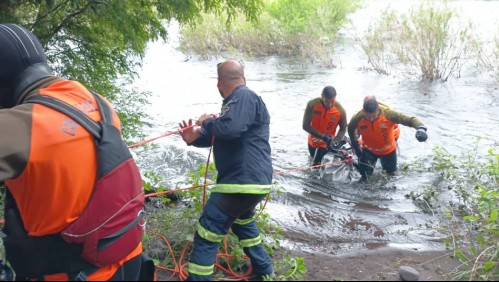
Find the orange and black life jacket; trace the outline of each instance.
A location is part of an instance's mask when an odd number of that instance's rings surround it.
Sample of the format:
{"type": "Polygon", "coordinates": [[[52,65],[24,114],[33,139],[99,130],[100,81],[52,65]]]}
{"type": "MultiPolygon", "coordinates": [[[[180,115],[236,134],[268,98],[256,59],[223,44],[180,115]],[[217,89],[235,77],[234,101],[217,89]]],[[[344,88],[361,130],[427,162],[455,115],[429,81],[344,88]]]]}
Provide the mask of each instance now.
{"type": "Polygon", "coordinates": [[[357,129],[359,133],[362,137],[363,146],[372,152],[377,155],[388,155],[396,149],[397,145],[395,137],[395,127],[397,124],[390,121],[385,116],[381,114],[376,120],[372,122],[365,119],[361,119],[357,125],[357,129]]]}
{"type": "MultiPolygon", "coordinates": [[[[398,123],[397,122],[394,126],[394,137],[397,141],[400,136],[400,128],[398,123]]],[[[381,108],[386,109],[390,109],[390,108],[387,104],[380,102],[378,102],[378,104],[381,108]]]]}
{"type": "MultiPolygon", "coordinates": [[[[368,149],[374,153],[380,155],[385,155],[391,153],[395,148],[396,150],[397,143],[396,143],[400,135],[400,127],[398,123],[391,122],[383,116],[386,122],[380,122],[378,126],[385,126],[388,120],[392,125],[394,130],[380,129],[381,133],[377,133],[374,131],[361,131],[360,123],[363,123],[363,128],[374,127],[377,120],[372,123],[363,118],[360,122],[357,127],[358,132],[361,133],[361,137],[359,140],[359,144],[368,149]],[[394,142],[388,141],[392,139],[391,136],[393,134],[394,142]]],[[[389,105],[379,102],[378,101],[378,105],[383,109],[390,109],[389,105]]]]}
{"type": "Polygon", "coordinates": [[[40,90],[40,95],[31,96],[27,102],[34,103],[32,113],[32,138],[41,138],[32,140],[32,148],[25,170],[18,178],[6,181],[9,191],[6,204],[4,232],[8,235],[4,238],[7,258],[16,272],[17,277],[26,278],[39,278],[54,274],[67,273],[70,279],[85,270],[88,274],[97,270],[102,272],[102,279],[106,279],[125,261],[141,254],[142,250],[141,241],[143,230],[142,221],[144,202],[144,195],[140,173],[117,127],[113,126],[113,120],[119,122],[116,115],[98,95],[85,96],[85,88],[76,82],[62,81],[40,90]],[[35,200],[54,203],[44,214],[29,211],[36,209],[35,200]],[[62,121],[63,127],[58,127],[47,120],[62,121]],[[57,161],[53,162],[45,155],[50,152],[57,161]],[[57,95],[72,88],[71,95],[57,95]],[[66,171],[72,164],[78,173],[66,171]],[[96,114],[101,114],[101,122],[95,122],[96,114]],[[82,125],[86,130],[78,130],[77,124],[82,125]],[[60,102],[52,96],[58,96],[65,102],[60,102]],[[67,104],[78,105],[77,109],[67,104]],[[97,102],[99,111],[93,102],[97,102]],[[55,112],[47,106],[57,109],[55,112]]]}
{"type": "MultiPolygon", "coordinates": [[[[320,99],[317,99],[318,103],[312,108],[312,116],[311,127],[321,134],[324,135],[328,134],[334,137],[336,134],[336,130],[340,121],[341,117],[341,113],[337,106],[335,105],[329,109],[326,109],[323,105],[320,99]]],[[[323,140],[316,138],[310,134],[308,134],[308,143],[311,147],[318,148],[316,147],[326,148],[327,146],[323,140]]]]}

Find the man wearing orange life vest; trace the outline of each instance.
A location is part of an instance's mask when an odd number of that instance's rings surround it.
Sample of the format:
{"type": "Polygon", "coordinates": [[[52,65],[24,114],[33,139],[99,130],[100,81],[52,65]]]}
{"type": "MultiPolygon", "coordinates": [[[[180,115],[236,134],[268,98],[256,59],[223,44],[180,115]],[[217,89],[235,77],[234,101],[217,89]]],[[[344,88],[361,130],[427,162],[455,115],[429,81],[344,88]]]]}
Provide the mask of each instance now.
{"type": "Polygon", "coordinates": [[[322,92],[321,97],[315,98],[308,102],[304,113],[302,126],[305,131],[308,132],[308,147],[310,156],[313,160],[312,165],[319,165],[322,159],[327,152],[329,146],[342,140],[346,132],[347,126],[347,119],[345,110],[336,100],[336,96],[337,94],[335,88],[331,86],[326,86],[322,92]],[[339,131],[336,133],[337,127],[339,127],[339,131]]]}
{"type": "Polygon", "coordinates": [[[366,96],[363,105],[363,109],[353,116],[348,125],[348,133],[351,140],[352,147],[359,158],[359,167],[362,177],[361,181],[366,181],[368,176],[372,175],[376,163],[379,157],[383,169],[391,176],[397,169],[397,152],[396,154],[397,143],[395,134],[396,124],[400,124],[417,129],[415,138],[421,143],[427,140],[426,128],[419,119],[415,117],[411,117],[388,108],[381,107],[374,96],[366,96]],[[359,144],[359,136],[361,136],[363,143],[363,149],[359,144]]]}
{"type": "MultiPolygon", "coordinates": [[[[42,105],[26,103],[28,98],[38,96],[46,96],[59,99],[77,108],[94,121],[100,121],[102,118],[93,95],[79,82],[67,80],[53,75],[41,44],[36,36],[28,30],[15,24],[0,24],[0,184],[6,183],[5,223],[3,239],[6,251],[6,257],[16,274],[16,280],[62,280],[75,279],[100,281],[105,280],[138,280],[141,267],[142,243],[138,242],[129,253],[116,263],[99,267],[91,265],[80,257],[81,245],[67,243],[61,238],[60,232],[79,217],[83,212],[92,196],[97,175],[97,155],[94,137],[71,118],[53,109],[42,105]]],[[[121,130],[118,115],[112,110],[112,118],[117,129],[121,130]]]]}

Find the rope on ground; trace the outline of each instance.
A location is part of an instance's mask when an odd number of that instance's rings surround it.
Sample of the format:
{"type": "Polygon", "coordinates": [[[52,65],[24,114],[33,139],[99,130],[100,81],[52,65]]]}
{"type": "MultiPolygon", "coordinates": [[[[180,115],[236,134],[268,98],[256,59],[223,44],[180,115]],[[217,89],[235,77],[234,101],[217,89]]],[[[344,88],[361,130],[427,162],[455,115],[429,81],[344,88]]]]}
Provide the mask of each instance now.
{"type": "MultiPolygon", "coordinates": [[[[230,260],[237,258],[228,253],[228,245],[227,241],[228,235],[224,236],[224,252],[217,253],[215,267],[227,275],[226,279],[235,279],[246,280],[251,275],[252,271],[251,265],[245,273],[241,274],[233,270],[230,265],[230,260]],[[220,258],[225,259],[227,267],[224,267],[219,261],[220,258]]],[[[175,259],[174,252],[166,238],[158,234],[166,243],[171,254],[174,265],[173,269],[166,268],[158,265],[158,270],[168,271],[172,272],[170,279],[177,275],[180,281],[187,280],[188,274],[185,268],[189,263],[182,263],[190,242],[188,241],[183,250],[178,262],[175,259]]],[[[206,169],[204,177],[204,184],[190,187],[147,194],[146,197],[149,197],[168,194],[180,191],[195,189],[203,187],[203,208],[206,201],[206,187],[215,184],[207,184],[208,174],[207,176],[208,169],[206,169]]],[[[340,160],[342,161],[330,162],[324,164],[304,167],[288,170],[289,171],[274,172],[275,175],[279,175],[292,172],[304,170],[312,168],[317,168],[332,165],[338,165],[346,162],[346,160],[340,160]]],[[[270,192],[266,198],[263,206],[260,211],[255,217],[255,220],[263,212],[270,197],[270,192]]],[[[209,155],[207,159],[206,168],[208,168],[211,151],[211,146],[209,155]]],[[[247,261],[247,255],[242,257],[247,261]]]]}

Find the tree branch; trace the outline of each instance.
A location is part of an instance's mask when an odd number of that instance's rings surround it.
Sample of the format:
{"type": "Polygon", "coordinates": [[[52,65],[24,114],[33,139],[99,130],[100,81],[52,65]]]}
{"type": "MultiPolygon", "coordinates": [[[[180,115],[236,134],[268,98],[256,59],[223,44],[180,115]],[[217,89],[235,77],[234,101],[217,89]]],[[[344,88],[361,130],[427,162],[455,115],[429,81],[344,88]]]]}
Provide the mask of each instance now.
{"type": "Polygon", "coordinates": [[[64,17],[60,23],[53,31],[54,34],[57,34],[71,19],[72,18],[77,16],[85,12],[90,6],[93,1],[88,1],[88,3],[86,5],[79,9],[73,12],[68,14],[64,17]]]}

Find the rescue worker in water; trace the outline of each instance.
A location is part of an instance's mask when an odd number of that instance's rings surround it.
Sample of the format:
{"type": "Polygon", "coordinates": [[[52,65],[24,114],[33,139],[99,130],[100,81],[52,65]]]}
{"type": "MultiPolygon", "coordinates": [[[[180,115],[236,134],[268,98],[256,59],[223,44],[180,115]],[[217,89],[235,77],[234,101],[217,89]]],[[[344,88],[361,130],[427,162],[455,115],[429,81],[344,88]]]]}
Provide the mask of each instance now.
{"type": "Polygon", "coordinates": [[[396,124],[400,124],[417,129],[415,136],[419,142],[423,142],[427,140],[427,129],[418,118],[406,115],[385,107],[380,106],[375,96],[367,96],[364,98],[363,109],[354,115],[351,119],[348,125],[348,134],[351,140],[352,147],[359,159],[359,170],[362,176],[361,181],[366,181],[368,176],[372,175],[377,160],[380,159],[383,171],[392,176],[397,169],[397,142],[395,132],[396,128],[396,124]],[[359,143],[360,136],[362,139],[362,147],[359,143]]]}
{"type": "Polygon", "coordinates": [[[326,86],[322,91],[321,96],[313,99],[308,102],[304,113],[302,125],[303,129],[308,133],[308,147],[313,166],[320,165],[323,158],[326,154],[329,148],[335,144],[339,144],[345,135],[347,127],[347,118],[345,110],[342,106],[336,99],[337,93],[335,88],[331,86],[326,86]]]}

